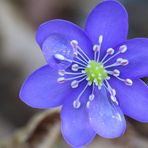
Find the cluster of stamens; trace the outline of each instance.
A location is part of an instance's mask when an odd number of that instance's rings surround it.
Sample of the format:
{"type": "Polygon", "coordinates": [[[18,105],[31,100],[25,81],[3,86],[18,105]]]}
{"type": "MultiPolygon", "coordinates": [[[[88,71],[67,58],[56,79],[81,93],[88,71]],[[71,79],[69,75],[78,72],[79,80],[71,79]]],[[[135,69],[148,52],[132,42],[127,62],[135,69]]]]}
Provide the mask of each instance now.
{"type": "Polygon", "coordinates": [[[116,62],[108,65],[107,64],[110,60],[114,58],[118,55],[120,54],[124,54],[127,50],[127,46],[125,45],[120,46],[119,50],[115,53],[115,50],[112,48],[108,48],[105,55],[101,60],[100,57],[101,46],[103,41],[103,37],[101,34],[99,37],[98,44],[94,45],[93,48],[94,54],[94,58],[95,59],[91,60],[90,59],[80,47],[77,41],[72,39],[71,43],[72,49],[73,47],[74,59],[70,60],[64,57],[63,55],[59,54],[55,54],[54,57],[58,60],[63,61],[67,61],[72,63],[71,66],[71,71],[61,70],[59,70],[59,74],[60,76],[57,80],[58,83],[64,83],[67,81],[71,81],[71,88],[75,89],[79,87],[79,84],[85,81],[87,82],[81,92],[78,96],[74,101],[73,104],[74,108],[79,108],[81,105],[81,100],[80,102],[81,97],[87,88],[90,87],[92,88],[91,94],[89,95],[88,100],[85,106],[89,108],[90,102],[94,100],[95,96],[94,91],[95,87],[98,87],[100,90],[103,85],[109,93],[110,95],[111,100],[117,104],[118,104],[118,102],[116,96],[116,92],[109,83],[108,81],[112,75],[113,76],[126,84],[126,85],[131,86],[133,82],[130,78],[124,79],[120,77],[120,71],[116,68],[119,66],[125,66],[129,63],[127,59],[119,58],[116,59],[116,62]],[[114,70],[108,70],[109,68],[113,68],[116,67],[114,70]]]}

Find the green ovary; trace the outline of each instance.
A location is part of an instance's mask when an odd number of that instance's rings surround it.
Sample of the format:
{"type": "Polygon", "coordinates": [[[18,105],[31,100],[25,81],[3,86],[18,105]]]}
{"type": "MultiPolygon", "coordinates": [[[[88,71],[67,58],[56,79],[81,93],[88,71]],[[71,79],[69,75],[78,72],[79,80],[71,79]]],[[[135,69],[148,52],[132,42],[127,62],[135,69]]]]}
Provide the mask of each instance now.
{"type": "Polygon", "coordinates": [[[91,61],[90,61],[88,65],[85,69],[86,75],[87,73],[88,81],[92,83],[94,82],[99,86],[101,86],[103,82],[103,80],[107,78],[108,77],[107,73],[102,64],[103,63],[97,63],[97,62],[93,60],[91,61]]]}

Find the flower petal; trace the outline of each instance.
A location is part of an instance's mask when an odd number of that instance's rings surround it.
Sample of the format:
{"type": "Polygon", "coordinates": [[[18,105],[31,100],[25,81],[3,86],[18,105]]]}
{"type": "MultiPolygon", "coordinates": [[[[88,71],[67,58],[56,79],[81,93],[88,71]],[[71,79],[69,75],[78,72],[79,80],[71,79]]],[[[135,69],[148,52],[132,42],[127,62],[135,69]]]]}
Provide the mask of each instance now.
{"type": "Polygon", "coordinates": [[[90,123],[97,134],[105,138],[115,138],[121,136],[125,131],[126,126],[126,122],[123,114],[119,107],[117,105],[110,101],[110,99],[107,95],[106,91],[104,87],[102,87],[101,90],[95,89],[95,96],[94,100],[90,103],[89,111],[89,115],[90,123]]]}
{"type": "Polygon", "coordinates": [[[21,89],[20,93],[20,97],[22,101],[31,106],[35,108],[46,108],[53,107],[61,105],[66,96],[69,92],[69,85],[68,83],[62,84],[58,84],[57,81],[58,76],[57,72],[56,72],[48,66],[44,66],[32,73],[24,83],[21,89]]]}
{"type": "Polygon", "coordinates": [[[86,107],[85,102],[86,104],[86,99],[88,99],[89,91],[85,91],[85,92],[81,98],[80,100],[82,101],[79,109],[75,109],[73,106],[73,102],[75,98],[76,99],[80,93],[81,89],[79,88],[74,91],[71,92],[69,96],[69,99],[64,102],[63,107],[61,113],[61,121],[62,119],[61,126],[62,133],[64,137],[64,138],[68,143],[74,147],[79,147],[83,146],[87,144],[94,138],[95,134],[95,133],[89,123],[87,110],[86,107]]]}
{"type": "Polygon", "coordinates": [[[148,87],[142,80],[138,80],[138,79],[133,81],[133,85],[132,86],[128,86],[126,85],[122,82],[115,79],[111,79],[110,82],[111,80],[112,87],[116,90],[117,94],[117,98],[120,104],[120,106],[123,112],[128,116],[136,120],[143,122],[148,122],[148,87]]]}
{"type": "MultiPolygon", "coordinates": [[[[119,67],[118,68],[121,72],[121,77],[136,78],[141,78],[147,76],[148,76],[148,67],[147,69],[148,61],[148,39],[146,38],[137,38],[129,40],[126,42],[121,44],[123,45],[127,45],[127,52],[125,52],[122,56],[121,54],[117,57],[121,57],[127,59],[129,62],[129,64],[125,66],[119,67]]],[[[113,60],[112,62],[114,62],[113,60]]]]}
{"type": "Polygon", "coordinates": [[[109,1],[105,1],[96,6],[89,15],[86,23],[85,30],[88,35],[93,43],[95,44],[98,43],[98,39],[100,35],[103,35],[103,42],[101,50],[101,54],[108,48],[112,48],[118,44],[126,40],[128,31],[128,16],[126,11],[122,5],[119,2],[111,0],[107,0],[109,1]]]}
{"type": "Polygon", "coordinates": [[[42,50],[45,58],[47,62],[51,67],[58,70],[59,69],[64,69],[68,68],[71,64],[73,59],[73,51],[72,46],[71,46],[69,41],[62,35],[58,34],[52,34],[43,42],[42,46],[42,50]],[[69,60],[67,62],[67,60],[63,60],[63,58],[66,59],[65,58],[69,60]]]}
{"type": "MultiPolygon", "coordinates": [[[[54,58],[53,59],[54,54],[61,54],[67,58],[71,60],[73,57],[73,50],[70,44],[71,41],[74,40],[78,41],[79,45],[86,54],[91,58],[93,55],[92,48],[92,44],[84,32],[84,31],[81,30],[81,28],[74,24],[70,22],[63,20],[52,20],[42,24],[39,28],[36,35],[36,39],[38,43],[42,49],[45,58],[51,67],[55,67],[55,66],[57,63],[54,58]]],[[[67,67],[70,65],[67,63],[64,65],[67,67]]]]}

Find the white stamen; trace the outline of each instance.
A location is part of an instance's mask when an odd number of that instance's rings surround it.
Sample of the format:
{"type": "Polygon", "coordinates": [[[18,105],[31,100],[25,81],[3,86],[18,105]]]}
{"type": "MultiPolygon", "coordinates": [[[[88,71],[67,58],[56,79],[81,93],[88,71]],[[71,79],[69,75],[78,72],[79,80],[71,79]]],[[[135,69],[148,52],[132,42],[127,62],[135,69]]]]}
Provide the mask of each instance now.
{"type": "Polygon", "coordinates": [[[127,59],[123,59],[121,62],[121,65],[125,66],[129,64],[127,63],[129,63],[127,59]]]}
{"type": "Polygon", "coordinates": [[[61,60],[61,61],[65,60],[65,57],[63,55],[59,54],[55,54],[54,56],[57,60],[61,60]]]}
{"type": "Polygon", "coordinates": [[[99,39],[98,41],[100,45],[102,44],[103,40],[103,35],[101,35],[100,34],[99,39]]]}
{"type": "Polygon", "coordinates": [[[94,96],[95,98],[94,94],[91,94],[89,97],[89,101],[90,101],[94,100],[94,96]]]}
{"type": "Polygon", "coordinates": [[[116,98],[116,97],[111,95],[110,97],[112,101],[116,103],[118,105],[119,104],[116,98]]]}
{"type": "Polygon", "coordinates": [[[87,61],[90,61],[90,59],[82,49],[78,46],[78,50],[81,51],[82,54],[86,57],[87,61]]]}
{"type": "Polygon", "coordinates": [[[97,44],[93,46],[93,51],[96,52],[100,51],[100,45],[97,45],[97,44]]]}
{"type": "Polygon", "coordinates": [[[58,73],[60,76],[64,76],[65,74],[65,70],[59,70],[58,73]]]}
{"type": "Polygon", "coordinates": [[[76,58],[79,54],[81,57],[85,62],[88,62],[90,60],[89,57],[85,54],[85,52],[79,47],[79,45],[78,45],[78,41],[75,40],[72,40],[70,43],[71,43],[71,45],[73,47],[73,50],[74,50],[74,55],[76,58]],[[80,50],[81,51],[81,53],[78,50],[80,50]],[[84,54],[82,55],[82,54],[84,54]],[[82,54],[81,54],[82,53],[82,54]],[[84,56],[83,56],[84,55],[84,56]]]}
{"type": "Polygon", "coordinates": [[[87,63],[84,59],[80,58],[77,56],[76,58],[84,64],[88,65],[88,60],[87,63]]]}
{"type": "Polygon", "coordinates": [[[76,47],[78,45],[78,41],[74,40],[73,40],[70,42],[73,47],[76,47]]]}
{"type": "Polygon", "coordinates": [[[126,45],[122,45],[122,47],[121,45],[119,49],[120,53],[125,53],[127,50],[127,46],[126,45]]]}
{"type": "Polygon", "coordinates": [[[73,107],[77,109],[81,106],[81,104],[79,100],[75,100],[73,103],[73,107]]]}
{"type": "Polygon", "coordinates": [[[116,92],[115,89],[114,89],[110,86],[110,84],[108,83],[108,81],[105,80],[106,83],[106,85],[105,85],[105,83],[104,83],[104,86],[105,86],[106,90],[110,93],[110,97],[112,101],[115,102],[118,105],[118,102],[116,98],[116,92]],[[107,86],[106,86],[107,85],[107,86]]]}
{"type": "Polygon", "coordinates": [[[59,77],[57,80],[58,83],[62,83],[61,84],[65,82],[65,78],[63,77],[59,77]]]}
{"type": "Polygon", "coordinates": [[[133,82],[131,79],[127,79],[124,81],[126,85],[131,86],[132,86],[133,82]]]}
{"type": "Polygon", "coordinates": [[[114,70],[113,70],[112,74],[114,75],[112,76],[118,77],[120,75],[120,71],[116,69],[114,70]]]}
{"type": "Polygon", "coordinates": [[[100,56],[100,52],[103,40],[103,36],[101,35],[100,35],[98,40],[99,44],[99,48],[97,60],[96,59],[96,54],[95,56],[95,60],[98,62],[99,62],[100,56]]]}
{"type": "Polygon", "coordinates": [[[71,62],[73,62],[82,66],[85,67],[88,65],[74,60],[71,62]]]}
{"type": "Polygon", "coordinates": [[[80,75],[69,78],[64,79],[67,81],[72,80],[73,80],[86,76],[86,74],[80,74],[80,75]]]}
{"type": "Polygon", "coordinates": [[[79,65],[77,64],[73,64],[71,67],[72,71],[78,71],[79,67],[79,65]]]}
{"type": "Polygon", "coordinates": [[[118,58],[116,61],[116,63],[121,64],[121,63],[123,60],[123,58],[118,58]]]}
{"type": "Polygon", "coordinates": [[[105,61],[102,63],[105,64],[106,63],[115,57],[119,54],[120,54],[120,51],[116,53],[109,58],[105,61]]]}
{"type": "Polygon", "coordinates": [[[114,49],[113,48],[109,48],[108,50],[107,48],[107,52],[109,55],[113,55],[114,53],[114,49]]]}
{"type": "Polygon", "coordinates": [[[78,52],[74,51],[73,55],[75,56],[73,57],[77,57],[78,56],[78,52]]]}
{"type": "Polygon", "coordinates": [[[77,88],[79,84],[80,83],[76,80],[75,80],[71,82],[71,87],[73,88],[77,88]]]}
{"type": "Polygon", "coordinates": [[[112,96],[116,96],[116,90],[112,88],[110,88],[110,91],[112,96]]]}
{"type": "Polygon", "coordinates": [[[80,98],[83,94],[89,85],[88,82],[86,85],[77,98],[73,103],[74,108],[79,108],[81,104],[79,100],[80,98]]]}
{"type": "Polygon", "coordinates": [[[106,55],[102,58],[101,63],[105,62],[104,61],[108,56],[109,55],[113,55],[115,51],[114,50],[113,48],[108,48],[106,52],[106,55]]]}

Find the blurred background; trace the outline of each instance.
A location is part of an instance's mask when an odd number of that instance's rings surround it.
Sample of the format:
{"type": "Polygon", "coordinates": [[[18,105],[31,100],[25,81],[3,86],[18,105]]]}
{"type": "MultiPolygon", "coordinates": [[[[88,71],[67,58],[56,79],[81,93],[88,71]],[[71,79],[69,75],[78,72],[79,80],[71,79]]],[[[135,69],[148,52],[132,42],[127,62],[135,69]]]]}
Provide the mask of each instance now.
{"type": "MultiPolygon", "coordinates": [[[[46,148],[69,148],[69,146],[65,143],[60,134],[59,125],[59,114],[56,110],[52,112],[48,111],[33,109],[22,103],[19,99],[19,90],[24,80],[32,71],[42,66],[45,62],[39,47],[35,41],[35,33],[39,25],[43,22],[54,18],[65,19],[71,21],[83,27],[88,12],[100,1],[98,0],[0,0],[0,148],[21,148],[25,147],[46,148]],[[38,115],[31,119],[36,113],[38,115]]],[[[87,147],[94,148],[106,148],[110,147],[117,148],[123,147],[132,148],[148,148],[148,124],[143,124],[127,118],[128,122],[128,130],[124,137],[114,140],[106,140],[98,137],[87,147]]],[[[140,37],[148,37],[148,0],[121,0],[127,9],[129,14],[129,38],[140,37]]],[[[147,81],[146,77],[144,81],[147,81]]]]}

